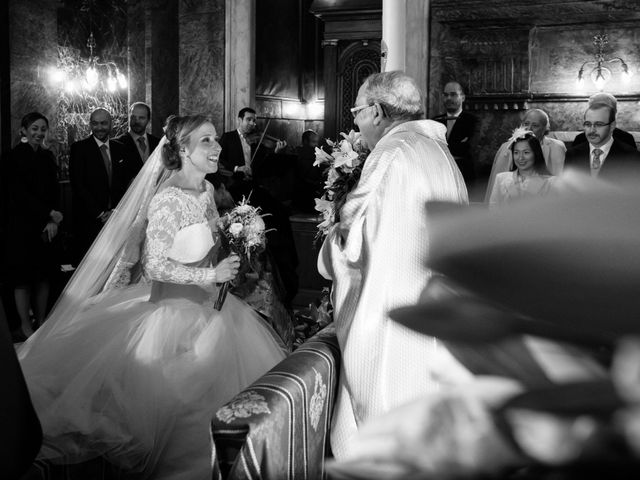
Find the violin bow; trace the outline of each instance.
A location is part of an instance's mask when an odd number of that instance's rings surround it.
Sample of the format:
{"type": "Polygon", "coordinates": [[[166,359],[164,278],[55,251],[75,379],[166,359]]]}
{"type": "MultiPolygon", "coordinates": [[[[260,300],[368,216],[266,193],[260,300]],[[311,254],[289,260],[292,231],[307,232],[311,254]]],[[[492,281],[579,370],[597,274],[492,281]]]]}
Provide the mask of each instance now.
{"type": "Polygon", "coordinates": [[[257,146],[252,155],[251,160],[251,165],[260,146],[261,145],[266,133],[271,120],[271,118],[269,118],[265,127],[262,133],[259,141],[257,146]]]}

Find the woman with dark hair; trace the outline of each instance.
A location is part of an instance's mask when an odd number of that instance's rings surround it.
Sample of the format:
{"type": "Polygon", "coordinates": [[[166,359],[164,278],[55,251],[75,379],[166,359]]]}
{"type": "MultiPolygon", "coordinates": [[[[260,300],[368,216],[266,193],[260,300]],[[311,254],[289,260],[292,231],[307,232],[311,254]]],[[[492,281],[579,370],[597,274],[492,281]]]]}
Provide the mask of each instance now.
{"type": "Polygon", "coordinates": [[[217,170],[220,150],[215,129],[208,116],[169,117],[163,138],[143,167],[80,264],[44,326],[17,351],[44,434],[41,457],[56,462],[74,463],[100,456],[140,478],[202,480],[212,478],[213,445],[209,423],[219,407],[286,356],[274,332],[247,304],[230,294],[219,312],[213,308],[219,283],[231,280],[238,274],[239,258],[235,255],[219,260],[218,212],[214,200],[214,188],[204,176],[217,170]]]}
{"type": "Polygon", "coordinates": [[[57,266],[55,256],[51,244],[58,232],[58,227],[63,218],[62,213],[58,210],[59,194],[54,154],[45,147],[45,139],[49,126],[47,118],[39,112],[32,112],[22,118],[20,131],[21,141],[8,155],[4,162],[5,172],[2,191],[4,196],[6,223],[6,236],[3,253],[8,284],[13,286],[16,307],[21,323],[22,333],[27,337],[33,334],[33,327],[38,327],[44,321],[49,293],[49,281],[57,266]],[[31,322],[30,309],[34,314],[34,326],[31,322]]]}
{"type": "Polygon", "coordinates": [[[514,161],[513,171],[498,173],[488,202],[491,207],[508,203],[518,199],[544,196],[548,194],[553,184],[554,178],[547,168],[540,143],[534,133],[523,128],[519,128],[515,131],[510,140],[510,148],[514,161]]]}

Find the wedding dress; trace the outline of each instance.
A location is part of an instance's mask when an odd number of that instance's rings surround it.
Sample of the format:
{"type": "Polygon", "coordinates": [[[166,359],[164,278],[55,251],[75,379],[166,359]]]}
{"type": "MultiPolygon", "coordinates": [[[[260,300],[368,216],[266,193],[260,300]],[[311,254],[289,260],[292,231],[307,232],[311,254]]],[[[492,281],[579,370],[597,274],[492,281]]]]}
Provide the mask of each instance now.
{"type": "Polygon", "coordinates": [[[92,297],[67,319],[36,333],[18,352],[32,398],[44,430],[44,444],[39,456],[54,461],[77,462],[101,455],[111,462],[129,471],[142,472],[142,478],[166,479],[211,479],[213,446],[209,421],[221,405],[284,358],[285,354],[270,327],[246,304],[229,293],[220,312],[213,308],[218,289],[205,281],[205,267],[215,266],[219,242],[211,227],[218,217],[213,197],[213,188],[208,182],[206,191],[195,197],[175,187],[168,187],[153,196],[148,208],[148,219],[140,258],[145,277],[152,281],[109,288],[92,297]]]}

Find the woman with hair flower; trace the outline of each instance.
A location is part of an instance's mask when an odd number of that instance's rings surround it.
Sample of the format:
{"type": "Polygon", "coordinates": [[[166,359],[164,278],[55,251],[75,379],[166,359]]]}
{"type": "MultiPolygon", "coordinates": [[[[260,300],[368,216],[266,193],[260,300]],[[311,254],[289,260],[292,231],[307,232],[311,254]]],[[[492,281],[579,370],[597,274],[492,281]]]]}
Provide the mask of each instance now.
{"type": "Polygon", "coordinates": [[[519,128],[515,131],[510,140],[510,148],[514,161],[514,171],[497,173],[495,182],[489,198],[489,203],[491,207],[508,203],[519,199],[543,196],[547,195],[551,189],[555,179],[547,168],[540,143],[534,133],[523,128],[519,128]]]}

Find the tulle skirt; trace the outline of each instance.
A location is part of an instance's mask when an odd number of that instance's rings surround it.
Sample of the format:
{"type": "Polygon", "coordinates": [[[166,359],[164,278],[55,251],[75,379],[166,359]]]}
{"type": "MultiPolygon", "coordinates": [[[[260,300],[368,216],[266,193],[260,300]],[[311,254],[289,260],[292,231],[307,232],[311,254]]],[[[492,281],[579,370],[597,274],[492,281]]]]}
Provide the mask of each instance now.
{"type": "Polygon", "coordinates": [[[271,330],[250,307],[232,295],[228,295],[222,310],[218,312],[209,304],[183,298],[171,298],[149,303],[149,285],[139,285],[109,292],[94,299],[66,329],[40,339],[37,332],[18,352],[32,398],[44,431],[44,444],[39,456],[53,461],[73,463],[101,455],[123,469],[143,473],[142,478],[210,479],[213,445],[210,432],[210,421],[218,408],[284,358],[285,354],[271,330]]]}

